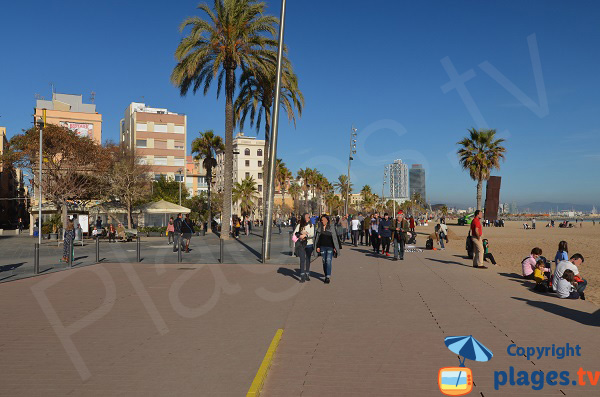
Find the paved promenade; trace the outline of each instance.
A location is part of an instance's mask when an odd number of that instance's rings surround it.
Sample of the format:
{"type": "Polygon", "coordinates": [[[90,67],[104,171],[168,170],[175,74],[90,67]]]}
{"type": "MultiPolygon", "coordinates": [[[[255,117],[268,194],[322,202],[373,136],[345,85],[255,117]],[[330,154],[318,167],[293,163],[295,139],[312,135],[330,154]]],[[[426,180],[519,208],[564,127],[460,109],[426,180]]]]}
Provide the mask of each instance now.
{"type": "Polygon", "coordinates": [[[340,258],[334,260],[332,283],[327,286],[318,279],[322,271],[320,258],[312,264],[313,280],[299,285],[293,273],[297,265],[259,264],[250,259],[247,264],[218,265],[131,263],[106,263],[0,284],[0,306],[3,320],[0,324],[0,395],[15,396],[165,396],[244,396],[278,327],[285,330],[262,393],[266,396],[441,396],[436,382],[439,368],[458,365],[458,357],[443,345],[445,336],[472,335],[495,353],[490,363],[467,361],[465,365],[473,370],[475,396],[587,396],[600,395],[600,382],[595,386],[545,386],[540,391],[528,386],[504,386],[494,391],[494,371],[552,371],[570,371],[570,380],[577,379],[576,370],[600,371],[599,346],[600,311],[597,306],[585,301],[567,301],[534,293],[524,287],[522,281],[498,269],[478,270],[468,266],[468,261],[442,251],[407,253],[405,262],[374,257],[364,248],[345,247],[340,258]],[[540,358],[511,357],[507,353],[507,346],[562,346],[580,344],[582,357],[540,358]]]}

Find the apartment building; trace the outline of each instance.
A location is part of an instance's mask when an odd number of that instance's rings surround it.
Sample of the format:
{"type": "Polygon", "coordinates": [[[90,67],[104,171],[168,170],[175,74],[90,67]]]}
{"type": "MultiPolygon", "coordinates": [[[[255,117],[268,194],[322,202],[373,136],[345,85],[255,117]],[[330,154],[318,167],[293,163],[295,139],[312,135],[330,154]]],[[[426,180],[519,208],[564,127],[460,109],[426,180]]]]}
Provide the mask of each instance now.
{"type": "Polygon", "coordinates": [[[121,140],[129,148],[135,149],[136,154],[140,157],[141,162],[149,165],[154,179],[158,179],[162,176],[181,182],[185,181],[187,170],[186,160],[187,130],[187,118],[185,114],[179,114],[160,108],[152,108],[143,103],[132,102],[125,111],[125,115],[120,124],[120,132],[121,140]]]}
{"type": "Polygon", "coordinates": [[[53,93],[52,100],[45,100],[41,99],[36,101],[36,105],[34,109],[34,115],[36,120],[41,119],[43,115],[43,110],[46,109],[46,123],[58,125],[66,127],[77,133],[79,136],[92,138],[100,145],[102,141],[102,115],[96,111],[96,104],[83,104],[82,95],[77,95],[53,93]]]}
{"type": "MultiPolygon", "coordinates": [[[[186,156],[186,175],[185,182],[190,196],[196,196],[200,195],[203,191],[208,191],[207,172],[203,165],[203,160],[196,160],[191,156],[186,156]]],[[[214,175],[214,169],[213,172],[214,175]]]]}
{"type": "MultiPolygon", "coordinates": [[[[246,136],[242,133],[238,133],[233,141],[233,183],[240,182],[247,177],[252,177],[256,183],[257,191],[257,197],[256,204],[258,209],[258,213],[262,213],[262,197],[265,182],[263,172],[265,140],[260,140],[255,137],[246,136]]],[[[217,162],[217,166],[215,170],[215,186],[217,191],[223,190],[224,184],[224,151],[219,151],[216,156],[217,162]]],[[[240,214],[240,209],[235,202],[233,209],[234,213],[240,214]]]]}

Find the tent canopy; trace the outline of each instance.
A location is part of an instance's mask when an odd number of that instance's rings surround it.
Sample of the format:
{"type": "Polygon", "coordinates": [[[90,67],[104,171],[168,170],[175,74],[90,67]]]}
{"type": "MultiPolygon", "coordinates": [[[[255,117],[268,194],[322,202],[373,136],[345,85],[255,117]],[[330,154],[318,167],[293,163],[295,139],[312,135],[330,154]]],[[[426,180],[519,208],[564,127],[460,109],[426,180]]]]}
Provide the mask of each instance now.
{"type": "Polygon", "coordinates": [[[143,213],[154,214],[171,214],[178,213],[187,214],[191,212],[190,209],[164,200],[160,200],[160,201],[148,203],[141,206],[139,210],[143,213]]]}

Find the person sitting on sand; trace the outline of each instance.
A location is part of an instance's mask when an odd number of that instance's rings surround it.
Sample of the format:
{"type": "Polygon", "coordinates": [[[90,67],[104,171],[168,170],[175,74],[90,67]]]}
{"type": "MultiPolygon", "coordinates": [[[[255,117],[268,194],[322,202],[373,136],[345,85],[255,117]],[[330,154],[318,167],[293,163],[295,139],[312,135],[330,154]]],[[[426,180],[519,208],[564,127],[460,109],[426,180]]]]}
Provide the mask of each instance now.
{"type": "Polygon", "coordinates": [[[558,280],[557,285],[557,296],[562,299],[578,299],[581,297],[576,289],[577,283],[573,280],[575,279],[575,275],[573,271],[567,268],[564,272],[562,277],[558,280]]]}
{"type": "Polygon", "coordinates": [[[557,266],[559,262],[564,261],[568,261],[568,246],[567,242],[563,240],[564,241],[560,241],[558,246],[558,250],[555,256],[555,260],[554,261],[557,266]]]}
{"type": "Polygon", "coordinates": [[[484,261],[486,261],[489,259],[492,264],[495,265],[497,264],[495,260],[493,255],[489,252],[489,243],[487,239],[483,239],[484,255],[484,261]]]}
{"type": "Polygon", "coordinates": [[[546,271],[545,262],[543,259],[538,259],[534,273],[534,278],[536,282],[535,290],[539,292],[547,292],[550,288],[549,280],[546,275],[546,271]]]}
{"type": "Polygon", "coordinates": [[[534,279],[534,271],[536,266],[537,260],[542,254],[542,248],[536,247],[531,250],[530,256],[526,258],[522,261],[522,274],[524,278],[532,280],[534,279]]]}
{"type": "Polygon", "coordinates": [[[585,299],[584,291],[587,285],[587,281],[583,279],[577,267],[582,265],[584,261],[584,257],[580,254],[576,253],[567,261],[563,261],[559,262],[555,269],[554,276],[553,290],[556,292],[557,290],[557,282],[561,279],[563,275],[566,270],[570,270],[574,273],[575,279],[577,283],[577,290],[582,300],[586,300],[585,299]]]}

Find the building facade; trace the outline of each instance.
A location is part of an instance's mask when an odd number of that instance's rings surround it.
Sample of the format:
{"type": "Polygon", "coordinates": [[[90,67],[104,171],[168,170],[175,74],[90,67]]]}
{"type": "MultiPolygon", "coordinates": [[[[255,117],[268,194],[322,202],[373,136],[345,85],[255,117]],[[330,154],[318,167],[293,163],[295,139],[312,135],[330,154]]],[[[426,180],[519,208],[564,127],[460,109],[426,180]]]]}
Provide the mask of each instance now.
{"type": "Polygon", "coordinates": [[[198,196],[203,192],[208,191],[207,175],[207,171],[203,166],[203,160],[196,160],[191,156],[186,156],[186,176],[185,180],[186,186],[190,196],[198,196]]]}
{"type": "Polygon", "coordinates": [[[409,177],[407,164],[404,164],[401,159],[396,159],[393,163],[386,166],[386,172],[389,182],[390,199],[404,201],[409,199],[409,177]]]}
{"type": "Polygon", "coordinates": [[[420,195],[424,202],[426,202],[426,187],[425,170],[421,164],[413,164],[409,171],[409,181],[410,199],[417,193],[420,195]]]}
{"type": "Polygon", "coordinates": [[[76,95],[53,93],[52,100],[37,100],[34,110],[34,115],[37,121],[43,117],[43,109],[46,109],[46,123],[58,125],[66,127],[77,133],[77,135],[91,138],[101,145],[102,139],[102,115],[96,112],[96,104],[84,104],[81,95],[76,95]]]}
{"type": "Polygon", "coordinates": [[[185,181],[187,166],[186,162],[187,130],[187,115],[171,112],[166,109],[148,107],[143,103],[132,102],[127,108],[120,124],[120,131],[121,141],[129,148],[134,149],[141,162],[150,166],[152,178],[156,180],[163,176],[169,179],[181,182],[185,181]]]}
{"type": "MultiPolygon", "coordinates": [[[[15,168],[0,161],[0,229],[9,228],[15,225],[20,217],[25,225],[28,223],[27,210],[28,202],[27,189],[25,188],[23,170],[15,168]]],[[[0,157],[8,150],[9,144],[5,127],[0,127],[0,157]]]]}
{"type": "MultiPolygon", "coordinates": [[[[265,180],[263,172],[265,140],[260,140],[253,137],[246,136],[242,133],[238,133],[233,142],[233,183],[240,182],[250,176],[256,183],[257,192],[255,203],[256,212],[260,217],[262,213],[262,199],[265,180]]],[[[224,152],[220,151],[216,153],[217,165],[215,172],[215,186],[217,191],[222,191],[224,187],[224,152]]],[[[233,203],[233,213],[240,215],[240,209],[237,203],[233,203]]]]}

